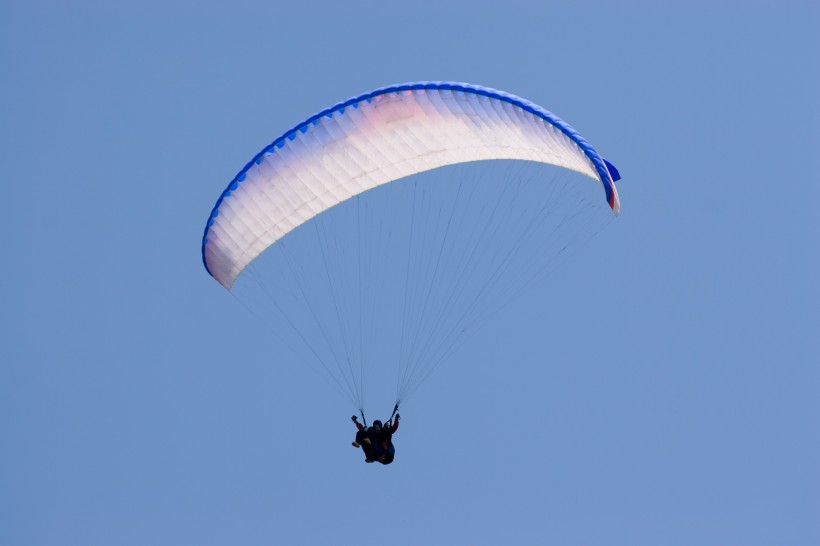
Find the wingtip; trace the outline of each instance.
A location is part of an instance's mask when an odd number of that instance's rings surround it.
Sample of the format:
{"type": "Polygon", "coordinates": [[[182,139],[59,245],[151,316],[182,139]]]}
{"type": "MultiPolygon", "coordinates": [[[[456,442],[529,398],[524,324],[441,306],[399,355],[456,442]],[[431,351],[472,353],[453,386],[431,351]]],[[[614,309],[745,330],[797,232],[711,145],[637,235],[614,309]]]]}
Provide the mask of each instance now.
{"type": "Polygon", "coordinates": [[[609,204],[614,214],[617,216],[620,214],[620,202],[616,187],[612,183],[612,195],[609,204]]]}

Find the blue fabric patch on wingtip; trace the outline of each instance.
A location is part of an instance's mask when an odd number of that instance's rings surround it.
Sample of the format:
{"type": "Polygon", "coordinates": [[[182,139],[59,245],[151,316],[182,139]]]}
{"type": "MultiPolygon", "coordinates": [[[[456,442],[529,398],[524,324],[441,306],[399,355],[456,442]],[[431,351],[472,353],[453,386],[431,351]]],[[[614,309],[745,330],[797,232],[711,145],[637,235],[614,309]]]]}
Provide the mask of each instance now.
{"type": "Polygon", "coordinates": [[[621,177],[617,168],[608,161],[605,158],[604,161],[613,181],[617,181],[621,179],[621,177]]]}

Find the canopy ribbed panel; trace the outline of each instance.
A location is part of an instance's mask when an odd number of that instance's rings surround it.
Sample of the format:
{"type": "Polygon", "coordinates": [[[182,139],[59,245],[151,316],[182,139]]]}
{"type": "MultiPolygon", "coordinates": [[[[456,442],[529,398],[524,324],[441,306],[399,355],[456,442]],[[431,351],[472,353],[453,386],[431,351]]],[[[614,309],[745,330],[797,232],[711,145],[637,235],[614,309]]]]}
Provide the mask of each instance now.
{"type": "MultiPolygon", "coordinates": [[[[383,184],[417,173],[447,165],[482,160],[506,159],[535,161],[565,167],[601,182],[600,167],[596,169],[588,154],[566,132],[567,125],[560,127],[512,102],[473,93],[443,89],[417,89],[385,93],[368,97],[308,121],[267,149],[229,186],[211,216],[203,244],[203,256],[207,269],[225,288],[230,288],[243,269],[268,247],[300,225],[342,201],[383,184]]],[[[617,212],[617,197],[615,193],[613,209],[617,212]]]]}

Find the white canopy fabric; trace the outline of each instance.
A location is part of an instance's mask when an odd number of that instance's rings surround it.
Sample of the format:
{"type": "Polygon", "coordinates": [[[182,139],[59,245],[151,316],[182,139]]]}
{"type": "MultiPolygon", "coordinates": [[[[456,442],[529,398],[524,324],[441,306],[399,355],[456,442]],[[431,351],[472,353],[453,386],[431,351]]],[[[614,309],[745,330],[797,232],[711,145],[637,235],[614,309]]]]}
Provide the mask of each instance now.
{"type": "Polygon", "coordinates": [[[293,128],[260,153],[233,180],[214,207],[203,237],[203,260],[209,273],[227,289],[258,255],[295,228],[328,209],[367,190],[410,175],[448,165],[483,160],[505,159],[535,161],[570,169],[602,183],[611,208],[617,214],[620,206],[614,182],[619,176],[574,129],[544,109],[512,95],[482,87],[444,82],[422,82],[380,89],[329,108],[293,128]]]}

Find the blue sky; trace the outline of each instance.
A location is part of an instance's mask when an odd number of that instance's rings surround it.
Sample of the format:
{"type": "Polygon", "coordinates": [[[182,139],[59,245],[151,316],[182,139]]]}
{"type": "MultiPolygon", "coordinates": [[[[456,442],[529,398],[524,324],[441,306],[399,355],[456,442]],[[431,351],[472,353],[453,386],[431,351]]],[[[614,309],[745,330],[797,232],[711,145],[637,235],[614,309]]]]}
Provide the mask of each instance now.
{"type": "Polygon", "coordinates": [[[441,2],[337,7],[335,3],[200,3],[12,2],[0,6],[0,180],[4,193],[0,302],[0,543],[9,545],[124,544],[352,544],[373,539],[400,544],[817,544],[820,540],[820,325],[818,190],[818,9],[812,2],[668,3],[441,2]],[[463,81],[504,89],[542,105],[573,125],[621,170],[622,215],[543,283],[499,314],[423,387],[404,410],[395,465],[365,465],[351,446],[350,405],[308,369],[274,364],[275,347],[241,305],[208,276],[200,262],[200,239],[207,213],[226,184],[253,154],[303,118],[342,99],[386,84],[427,79],[463,81]]]}

